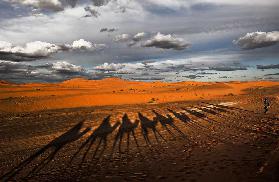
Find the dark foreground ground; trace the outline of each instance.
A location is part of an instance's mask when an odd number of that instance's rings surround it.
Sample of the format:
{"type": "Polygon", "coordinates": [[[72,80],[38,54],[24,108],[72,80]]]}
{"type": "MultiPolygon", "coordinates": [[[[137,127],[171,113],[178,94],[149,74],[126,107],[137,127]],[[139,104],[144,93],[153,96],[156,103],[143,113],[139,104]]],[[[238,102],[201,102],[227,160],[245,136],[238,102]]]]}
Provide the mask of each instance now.
{"type": "Polygon", "coordinates": [[[201,102],[187,102],[160,104],[148,104],[67,109],[26,113],[1,113],[0,130],[0,171],[1,181],[9,180],[28,181],[159,181],[267,181],[279,181],[279,122],[278,118],[279,104],[275,94],[271,97],[272,105],[268,114],[262,114],[262,95],[247,95],[240,96],[229,96],[225,99],[201,102]],[[226,107],[215,104],[232,102],[236,104],[226,107]],[[69,132],[61,137],[64,132],[69,132]],[[85,122],[77,125],[81,121],[85,122]]]}

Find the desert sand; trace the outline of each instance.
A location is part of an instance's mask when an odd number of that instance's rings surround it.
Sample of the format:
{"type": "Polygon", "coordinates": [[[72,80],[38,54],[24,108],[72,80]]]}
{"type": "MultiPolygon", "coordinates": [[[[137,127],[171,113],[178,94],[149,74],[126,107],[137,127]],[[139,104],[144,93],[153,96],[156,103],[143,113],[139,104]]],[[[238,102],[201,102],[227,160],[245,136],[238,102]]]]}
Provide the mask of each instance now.
{"type": "Polygon", "coordinates": [[[246,82],[181,82],[177,83],[147,82],[139,82],[110,78],[102,80],[85,80],[80,78],[57,83],[46,83],[17,84],[0,81],[0,180],[5,181],[13,180],[42,181],[226,181],[279,181],[279,175],[279,82],[260,81],[246,82]],[[263,100],[266,96],[272,105],[266,115],[263,112],[263,100]]]}
{"type": "Polygon", "coordinates": [[[114,105],[133,104],[141,104],[152,103],[150,104],[186,101],[194,101],[215,99],[222,98],[226,96],[239,95],[244,93],[246,89],[255,88],[261,89],[262,88],[279,86],[279,82],[230,82],[226,83],[198,82],[188,82],[170,83],[154,82],[150,83],[146,82],[142,82],[128,81],[115,78],[110,78],[102,80],[87,80],[80,78],[78,78],[55,84],[40,84],[36,83],[26,84],[9,84],[5,82],[0,83],[0,97],[1,101],[0,106],[0,111],[11,112],[23,112],[67,108],[114,105]]]}

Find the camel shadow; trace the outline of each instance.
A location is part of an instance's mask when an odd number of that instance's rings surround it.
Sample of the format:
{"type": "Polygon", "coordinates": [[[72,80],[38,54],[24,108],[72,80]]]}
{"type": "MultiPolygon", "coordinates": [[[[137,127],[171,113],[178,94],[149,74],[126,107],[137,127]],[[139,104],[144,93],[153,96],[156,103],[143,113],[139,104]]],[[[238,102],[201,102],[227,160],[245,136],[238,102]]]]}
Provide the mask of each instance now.
{"type": "Polygon", "coordinates": [[[72,162],[77,155],[87,146],[83,155],[81,165],[85,160],[87,155],[93,145],[97,139],[99,139],[99,143],[97,144],[96,148],[92,157],[92,161],[96,156],[102,144],[102,146],[103,146],[99,154],[99,158],[102,156],[106,149],[107,145],[107,139],[110,134],[121,124],[118,122],[113,125],[110,124],[110,116],[109,116],[107,117],[106,117],[98,127],[98,128],[94,130],[92,134],[87,138],[85,142],[83,142],[81,146],[78,150],[72,157],[70,161],[71,164],[72,162]]]}
{"type": "Polygon", "coordinates": [[[198,107],[196,108],[206,113],[211,114],[217,116],[221,115],[216,111],[211,109],[210,109],[206,107],[198,107]]]}
{"type": "Polygon", "coordinates": [[[204,114],[195,110],[183,108],[182,109],[191,115],[195,116],[195,117],[206,121],[210,123],[213,123],[211,122],[215,120],[211,119],[210,119],[204,114]]]}
{"type": "Polygon", "coordinates": [[[213,135],[208,134],[211,132],[208,127],[205,126],[200,124],[194,120],[190,119],[185,113],[178,113],[170,109],[168,109],[174,116],[186,124],[191,128],[192,128],[192,131],[201,133],[210,138],[212,138],[220,141],[224,143],[229,143],[229,144],[231,143],[224,138],[218,134],[217,133],[213,133],[215,134],[213,135]]]}
{"type": "Polygon", "coordinates": [[[186,136],[174,123],[174,121],[172,117],[168,114],[167,113],[167,117],[164,116],[160,114],[154,110],[153,109],[153,114],[154,112],[155,116],[153,120],[156,121],[160,122],[160,123],[165,130],[174,138],[177,136],[169,129],[171,128],[176,131],[183,137],[185,138],[186,136]]]}
{"type": "Polygon", "coordinates": [[[128,154],[129,153],[130,139],[131,134],[137,147],[139,148],[139,146],[135,133],[136,128],[138,127],[139,121],[140,120],[135,120],[137,121],[133,122],[129,119],[127,114],[124,114],[122,118],[122,124],[121,124],[115,137],[112,149],[111,157],[113,155],[115,147],[116,147],[117,143],[118,143],[119,152],[122,153],[121,145],[122,143],[123,138],[126,133],[127,137],[127,146],[126,150],[128,154]]]}
{"type": "Polygon", "coordinates": [[[186,114],[182,113],[178,113],[170,109],[166,109],[170,112],[177,118],[181,121],[185,123],[187,123],[191,122],[191,120],[186,114]]]}
{"type": "Polygon", "coordinates": [[[26,177],[30,177],[29,176],[39,172],[41,170],[50,162],[51,162],[59,151],[66,145],[75,141],[79,139],[84,135],[91,130],[91,128],[87,128],[82,131],[81,131],[83,124],[83,122],[79,122],[79,123],[69,130],[43,147],[40,149],[38,151],[22,162],[17,166],[9,172],[0,178],[4,181],[9,180],[17,174],[25,167],[34,160],[49,149],[52,150],[50,154],[37,165],[31,171],[26,177]]]}
{"type": "Polygon", "coordinates": [[[158,122],[159,121],[153,121],[144,116],[139,112],[138,115],[140,120],[141,126],[141,131],[145,141],[148,146],[152,144],[149,137],[149,131],[150,129],[153,133],[156,139],[157,143],[160,143],[159,138],[160,137],[163,141],[167,141],[164,138],[159,132],[156,127],[158,122]]]}

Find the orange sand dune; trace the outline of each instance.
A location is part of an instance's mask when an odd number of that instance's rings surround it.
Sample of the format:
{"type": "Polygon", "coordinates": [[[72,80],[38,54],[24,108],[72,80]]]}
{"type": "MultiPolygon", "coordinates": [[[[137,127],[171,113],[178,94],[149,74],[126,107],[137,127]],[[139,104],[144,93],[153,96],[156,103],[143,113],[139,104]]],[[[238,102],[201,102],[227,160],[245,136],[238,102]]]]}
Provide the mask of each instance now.
{"type": "Polygon", "coordinates": [[[78,107],[98,106],[111,105],[136,104],[149,103],[149,104],[191,100],[216,99],[229,95],[238,95],[244,93],[244,90],[255,87],[268,87],[279,86],[279,82],[260,81],[248,82],[180,82],[174,83],[152,82],[146,82],[128,81],[116,78],[110,78],[102,80],[87,80],[80,78],[70,80],[59,83],[49,84],[32,83],[28,84],[13,84],[5,82],[1,82],[0,87],[0,111],[13,112],[32,111],[36,111],[48,109],[71,108],[78,107]]]}

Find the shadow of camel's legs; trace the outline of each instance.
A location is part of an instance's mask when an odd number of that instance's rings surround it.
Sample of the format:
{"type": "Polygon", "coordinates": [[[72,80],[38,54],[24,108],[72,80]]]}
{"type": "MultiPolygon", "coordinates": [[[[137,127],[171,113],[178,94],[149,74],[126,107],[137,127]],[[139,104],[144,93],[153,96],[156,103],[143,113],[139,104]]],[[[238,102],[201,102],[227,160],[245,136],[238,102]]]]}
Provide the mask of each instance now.
{"type": "Polygon", "coordinates": [[[74,154],[71,158],[69,162],[71,164],[76,156],[77,156],[86,145],[86,143],[87,145],[90,140],[89,137],[81,146],[75,154],[74,152],[74,154]]]}
{"type": "Polygon", "coordinates": [[[146,129],[142,129],[142,134],[146,143],[147,146],[152,145],[149,139],[148,135],[148,131],[146,129]]]}
{"type": "Polygon", "coordinates": [[[129,154],[129,150],[130,142],[130,132],[127,132],[127,150],[126,148],[127,154],[129,154]]]}
{"type": "Polygon", "coordinates": [[[56,148],[53,152],[52,151],[50,155],[35,167],[33,168],[31,172],[29,172],[27,176],[24,178],[29,178],[27,177],[32,176],[36,173],[40,172],[48,163],[52,161],[57,153],[62,147],[60,147],[56,148]]]}
{"type": "Polygon", "coordinates": [[[47,150],[50,146],[51,145],[47,145],[37,151],[36,153],[32,155],[28,158],[22,162],[17,166],[14,168],[9,172],[2,176],[0,179],[4,181],[8,181],[9,180],[17,174],[26,166],[30,163],[36,158],[47,150]]]}
{"type": "Polygon", "coordinates": [[[159,142],[160,144],[157,134],[158,134],[161,139],[165,142],[166,142],[166,141],[162,135],[155,129],[157,128],[153,128],[152,130],[154,134],[158,144],[159,142]]]}
{"type": "Polygon", "coordinates": [[[136,136],[135,135],[134,129],[132,132],[132,135],[137,146],[138,148],[139,146],[136,136]]]}
{"type": "MultiPolygon", "coordinates": [[[[97,158],[97,162],[101,159],[107,147],[107,138],[104,138],[102,141],[103,145],[102,146],[102,151],[101,149],[97,158]]],[[[99,149],[101,148],[99,147],[98,151],[96,148],[97,153],[96,151],[96,155],[94,152],[95,155],[92,156],[92,161],[94,158],[95,160],[99,149]]]]}
{"type": "Polygon", "coordinates": [[[119,141],[118,145],[119,151],[119,153],[122,153],[122,149],[121,149],[123,138],[123,132],[121,132],[119,141]]]}
{"type": "Polygon", "coordinates": [[[141,150],[137,139],[135,133],[133,129],[132,131],[132,135],[135,143],[137,147],[137,149],[140,155],[142,155],[141,152],[141,150]]]}
{"type": "Polygon", "coordinates": [[[172,137],[174,140],[176,137],[176,136],[167,126],[163,126],[163,127],[172,137]]]}
{"type": "Polygon", "coordinates": [[[95,142],[96,140],[95,136],[91,141],[83,156],[82,159],[81,165],[85,160],[87,155],[90,149],[95,142]]]}
{"type": "Polygon", "coordinates": [[[180,134],[184,139],[186,136],[176,125],[172,124],[173,125],[169,125],[174,129],[179,133],[180,133],[180,134]]]}
{"type": "Polygon", "coordinates": [[[102,138],[100,138],[99,142],[96,147],[96,148],[92,157],[93,160],[97,154],[98,150],[99,150],[100,146],[104,139],[102,138]]]}
{"type": "Polygon", "coordinates": [[[115,137],[111,152],[110,157],[109,156],[110,160],[113,156],[115,148],[120,139],[120,137],[121,133],[119,132],[118,132],[115,137]]]}

